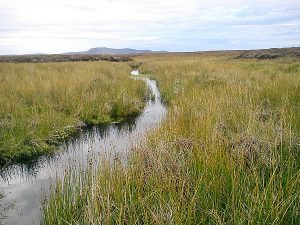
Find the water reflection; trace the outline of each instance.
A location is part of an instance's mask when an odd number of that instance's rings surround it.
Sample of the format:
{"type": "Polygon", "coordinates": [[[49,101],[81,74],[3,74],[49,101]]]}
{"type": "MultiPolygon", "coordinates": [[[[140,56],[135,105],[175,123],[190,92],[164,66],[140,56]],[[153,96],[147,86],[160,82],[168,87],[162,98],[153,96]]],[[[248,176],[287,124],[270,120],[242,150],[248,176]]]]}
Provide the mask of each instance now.
{"type": "Polygon", "coordinates": [[[63,160],[64,158],[63,156],[66,154],[70,155],[70,153],[75,154],[82,144],[83,143],[87,143],[90,141],[89,145],[93,145],[96,143],[91,140],[99,139],[103,139],[107,137],[114,130],[119,133],[124,133],[124,131],[131,133],[136,127],[136,117],[132,117],[121,123],[116,123],[112,125],[105,125],[90,127],[85,128],[79,133],[65,141],[59,149],[59,150],[54,153],[42,156],[37,159],[20,163],[3,168],[0,172],[1,181],[6,181],[8,182],[16,177],[20,177],[23,179],[30,179],[29,182],[31,182],[32,178],[35,178],[41,169],[55,162],[63,160]]]}
{"type": "Polygon", "coordinates": [[[135,76],[139,75],[139,71],[137,70],[133,70],[131,73],[131,75],[135,76]]]}
{"type": "Polygon", "coordinates": [[[8,218],[3,221],[8,224],[38,224],[40,219],[41,195],[41,190],[48,190],[54,177],[58,175],[62,175],[65,169],[74,164],[78,164],[82,166],[86,166],[89,159],[93,158],[96,161],[95,166],[103,157],[114,159],[116,154],[126,162],[127,154],[130,149],[134,148],[144,140],[148,131],[158,126],[166,113],[166,109],[161,102],[160,95],[155,81],[148,79],[144,79],[147,85],[155,98],[148,101],[142,113],[135,118],[131,118],[127,121],[122,123],[90,128],[84,130],[75,137],[71,138],[60,146],[59,150],[54,154],[41,157],[28,163],[18,164],[7,167],[0,174],[0,187],[6,197],[1,201],[3,206],[15,201],[15,208],[7,213],[8,218]]]}

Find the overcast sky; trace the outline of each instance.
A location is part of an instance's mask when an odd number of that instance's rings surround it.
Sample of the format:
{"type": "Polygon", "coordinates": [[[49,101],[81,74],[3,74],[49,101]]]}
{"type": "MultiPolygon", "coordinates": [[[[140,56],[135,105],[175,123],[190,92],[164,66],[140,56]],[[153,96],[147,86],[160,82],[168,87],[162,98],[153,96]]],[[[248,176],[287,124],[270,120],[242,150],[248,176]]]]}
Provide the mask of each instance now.
{"type": "Polygon", "coordinates": [[[247,0],[243,1],[231,0],[210,0],[206,1],[196,0],[67,0],[0,0],[0,54],[49,53],[57,53],[86,50],[93,47],[105,47],[122,48],[127,47],[139,49],[178,51],[213,50],[222,49],[245,49],[300,46],[300,0],[247,0]]]}

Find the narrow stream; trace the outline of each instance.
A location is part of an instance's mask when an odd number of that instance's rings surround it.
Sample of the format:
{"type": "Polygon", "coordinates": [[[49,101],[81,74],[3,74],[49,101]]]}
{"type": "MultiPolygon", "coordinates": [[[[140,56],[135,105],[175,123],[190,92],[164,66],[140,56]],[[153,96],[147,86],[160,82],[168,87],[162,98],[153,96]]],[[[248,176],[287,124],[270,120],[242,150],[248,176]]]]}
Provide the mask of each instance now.
{"type": "MultiPolygon", "coordinates": [[[[95,127],[86,130],[62,144],[55,154],[41,157],[37,160],[29,164],[20,164],[9,166],[0,172],[0,189],[3,193],[5,197],[1,199],[0,212],[0,216],[7,216],[0,223],[1,224],[16,225],[20,224],[25,225],[39,224],[41,217],[41,209],[42,194],[46,192],[56,175],[62,174],[69,164],[75,161],[82,166],[85,166],[89,158],[96,155],[98,160],[105,156],[115,154],[126,160],[127,153],[142,142],[149,131],[159,126],[160,122],[166,116],[166,108],[161,102],[160,94],[155,81],[145,78],[137,78],[145,81],[150,91],[156,99],[149,100],[141,114],[137,117],[128,121],[117,124],[95,127]],[[11,203],[13,207],[11,209],[3,210],[11,203]]],[[[138,75],[138,71],[133,71],[132,75],[138,75]]]]}

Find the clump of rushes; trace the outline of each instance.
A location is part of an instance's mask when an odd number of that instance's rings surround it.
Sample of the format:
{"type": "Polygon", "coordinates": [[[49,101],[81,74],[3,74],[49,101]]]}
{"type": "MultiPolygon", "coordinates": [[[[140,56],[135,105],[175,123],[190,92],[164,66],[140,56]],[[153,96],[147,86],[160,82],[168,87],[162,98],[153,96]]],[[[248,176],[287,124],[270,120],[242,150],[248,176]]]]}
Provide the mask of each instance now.
{"type": "Polygon", "coordinates": [[[101,164],[97,172],[87,168],[73,170],[53,188],[49,199],[43,210],[43,224],[288,224],[300,224],[300,159],[299,155],[300,131],[300,70],[288,68],[299,68],[299,62],[286,60],[268,61],[241,61],[208,55],[200,56],[190,55],[147,56],[137,57],[142,63],[140,70],[145,71],[152,71],[158,81],[163,96],[169,107],[168,115],[162,126],[148,137],[147,144],[132,152],[127,166],[122,166],[117,161],[112,169],[107,163],[101,164]]]}
{"type": "Polygon", "coordinates": [[[139,113],[144,104],[143,100],[146,89],[145,84],[141,81],[134,81],[129,77],[130,67],[125,63],[93,62],[71,62],[67,63],[46,63],[34,64],[26,63],[20,64],[0,63],[0,162],[5,163],[20,160],[29,159],[38,155],[53,151],[55,144],[71,135],[83,126],[88,125],[100,124],[122,119],[127,116],[139,113]]]}

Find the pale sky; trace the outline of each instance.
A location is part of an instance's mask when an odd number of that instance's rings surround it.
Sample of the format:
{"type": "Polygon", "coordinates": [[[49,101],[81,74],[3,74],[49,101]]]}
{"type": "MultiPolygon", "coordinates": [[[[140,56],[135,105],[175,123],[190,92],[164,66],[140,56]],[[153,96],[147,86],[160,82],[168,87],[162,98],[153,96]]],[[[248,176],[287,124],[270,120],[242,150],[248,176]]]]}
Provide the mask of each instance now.
{"type": "Polygon", "coordinates": [[[242,1],[226,0],[210,0],[206,1],[196,0],[67,0],[0,0],[0,54],[58,53],[87,50],[94,47],[130,48],[143,49],[177,51],[217,50],[222,49],[255,49],[260,48],[300,46],[300,0],[248,0],[242,1]]]}

